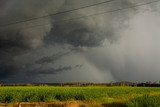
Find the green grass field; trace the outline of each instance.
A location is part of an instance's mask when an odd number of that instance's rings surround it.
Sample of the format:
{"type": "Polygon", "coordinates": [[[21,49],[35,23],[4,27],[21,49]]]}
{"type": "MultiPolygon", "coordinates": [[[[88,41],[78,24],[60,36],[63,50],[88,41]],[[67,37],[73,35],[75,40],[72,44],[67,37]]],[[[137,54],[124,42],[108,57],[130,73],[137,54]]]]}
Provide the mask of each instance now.
{"type": "Polygon", "coordinates": [[[108,104],[120,104],[124,106],[125,107],[146,107],[145,105],[152,105],[147,107],[160,107],[160,88],[156,87],[153,88],[149,87],[111,87],[97,86],[77,87],[72,87],[66,86],[62,87],[56,86],[3,86],[1,87],[0,88],[0,101],[1,103],[18,102],[49,102],[68,101],[73,101],[78,100],[76,101],[90,102],[108,104]]]}

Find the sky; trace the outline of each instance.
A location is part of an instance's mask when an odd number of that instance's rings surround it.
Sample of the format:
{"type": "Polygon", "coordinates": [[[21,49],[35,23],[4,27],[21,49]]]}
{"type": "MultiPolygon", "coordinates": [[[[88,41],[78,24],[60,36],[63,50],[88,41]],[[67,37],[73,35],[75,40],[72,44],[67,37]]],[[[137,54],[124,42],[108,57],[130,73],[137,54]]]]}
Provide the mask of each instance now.
{"type": "Polygon", "coordinates": [[[155,82],[159,81],[160,69],[160,13],[160,1],[141,6],[134,7],[137,5],[147,3],[156,0],[114,0],[110,2],[73,11],[41,18],[24,22],[21,21],[56,13],[74,9],[85,6],[106,1],[107,0],[32,0],[0,0],[0,82],[9,83],[50,83],[73,82],[92,82],[101,83],[126,81],[135,82],[141,82],[150,81],[155,82]],[[107,10],[107,13],[96,15],[92,15],[94,14],[106,12],[107,10]],[[123,9],[115,12],[118,9],[123,9]],[[12,24],[16,22],[19,23],[12,24]],[[127,8],[132,7],[134,8],[127,8]]]}

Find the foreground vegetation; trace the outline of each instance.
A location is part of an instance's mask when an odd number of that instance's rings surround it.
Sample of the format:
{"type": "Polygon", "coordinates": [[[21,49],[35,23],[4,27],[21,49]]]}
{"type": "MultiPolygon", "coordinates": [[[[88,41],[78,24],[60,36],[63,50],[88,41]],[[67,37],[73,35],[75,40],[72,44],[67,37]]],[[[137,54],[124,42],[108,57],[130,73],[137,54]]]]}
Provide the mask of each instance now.
{"type": "Polygon", "coordinates": [[[0,89],[0,101],[1,103],[18,102],[46,102],[69,101],[76,100],[86,102],[91,102],[109,104],[120,104],[127,107],[149,107],[144,105],[153,105],[151,107],[159,107],[156,105],[160,105],[160,88],[156,87],[113,87],[97,86],[77,87],[71,87],[67,86],[63,87],[57,86],[1,86],[0,89]]]}
{"type": "Polygon", "coordinates": [[[127,102],[126,101],[126,106],[131,107],[160,107],[160,96],[156,96],[146,95],[141,96],[143,97],[139,97],[131,100],[127,102]]]}

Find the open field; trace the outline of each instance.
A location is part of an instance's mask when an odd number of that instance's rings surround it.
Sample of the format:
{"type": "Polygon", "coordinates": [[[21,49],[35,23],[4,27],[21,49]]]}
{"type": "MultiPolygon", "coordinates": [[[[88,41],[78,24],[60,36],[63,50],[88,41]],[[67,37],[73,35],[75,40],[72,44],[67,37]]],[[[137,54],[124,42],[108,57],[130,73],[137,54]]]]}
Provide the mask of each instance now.
{"type": "Polygon", "coordinates": [[[0,101],[1,103],[20,102],[57,102],[76,101],[85,103],[100,104],[101,104],[105,106],[110,105],[116,106],[117,105],[124,107],[147,107],[144,105],[154,105],[150,107],[159,107],[160,105],[160,88],[156,87],[114,87],[96,86],[76,87],[72,87],[66,86],[62,87],[58,86],[4,86],[0,87],[0,101]]]}

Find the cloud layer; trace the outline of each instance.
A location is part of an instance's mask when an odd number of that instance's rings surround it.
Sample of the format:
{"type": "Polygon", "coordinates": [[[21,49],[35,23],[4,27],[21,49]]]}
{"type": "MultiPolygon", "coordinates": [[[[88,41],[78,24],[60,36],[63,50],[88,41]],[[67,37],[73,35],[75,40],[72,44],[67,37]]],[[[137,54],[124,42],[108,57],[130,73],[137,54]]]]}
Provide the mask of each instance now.
{"type": "MultiPolygon", "coordinates": [[[[0,27],[0,80],[3,82],[75,82],[79,81],[86,82],[100,82],[123,81],[158,81],[159,69],[159,63],[160,63],[158,46],[160,45],[158,41],[160,33],[158,29],[160,24],[159,3],[140,7],[132,8],[116,12],[89,17],[70,20],[69,19],[90,15],[96,13],[114,10],[133,6],[137,3],[143,3],[148,1],[146,0],[139,1],[125,0],[118,0],[120,1],[115,1],[101,5],[92,7],[54,16],[39,19],[9,26],[0,27]],[[47,24],[48,25],[33,27],[29,28],[32,26],[40,25],[43,24],[47,24]]],[[[38,1],[28,0],[16,0],[12,1],[8,0],[1,0],[0,5],[2,4],[0,11],[0,21],[1,25],[14,22],[41,16],[62,11],[100,2],[105,0],[89,0],[85,1],[77,0],[73,1],[65,0],[47,0],[43,1],[39,0],[38,1]]]]}

